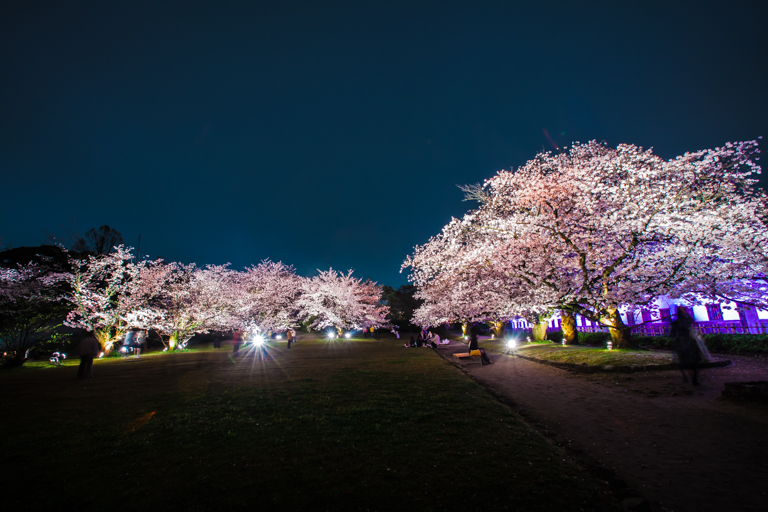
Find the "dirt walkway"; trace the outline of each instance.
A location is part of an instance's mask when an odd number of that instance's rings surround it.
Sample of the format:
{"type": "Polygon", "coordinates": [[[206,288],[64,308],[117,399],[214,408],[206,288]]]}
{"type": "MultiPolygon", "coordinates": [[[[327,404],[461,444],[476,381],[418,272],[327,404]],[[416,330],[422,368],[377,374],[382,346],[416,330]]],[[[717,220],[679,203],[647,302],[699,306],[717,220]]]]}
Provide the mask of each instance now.
{"type": "MultiPolygon", "coordinates": [[[[665,509],[676,512],[729,511],[768,511],[768,406],[733,402],[719,398],[724,382],[768,379],[768,359],[732,356],[733,366],[704,371],[700,374],[701,386],[695,388],[682,382],[679,372],[662,372],[630,374],[575,374],[511,356],[493,355],[494,365],[463,364],[464,368],[482,383],[507,396],[555,436],[574,445],[612,469],[632,487],[665,509]]],[[[440,351],[447,355],[466,350],[465,345],[453,345],[440,351]]]]}

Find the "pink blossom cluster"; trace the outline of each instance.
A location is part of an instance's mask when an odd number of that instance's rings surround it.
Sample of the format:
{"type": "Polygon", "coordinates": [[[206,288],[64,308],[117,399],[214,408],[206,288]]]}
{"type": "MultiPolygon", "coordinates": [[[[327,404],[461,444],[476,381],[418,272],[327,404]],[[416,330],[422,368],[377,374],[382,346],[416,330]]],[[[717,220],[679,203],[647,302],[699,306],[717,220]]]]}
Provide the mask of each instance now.
{"type": "Polygon", "coordinates": [[[760,174],[757,141],[727,143],[723,147],[689,153],[667,161],[635,145],[621,145],[614,149],[593,141],[574,144],[566,153],[541,153],[518,170],[500,171],[471,196],[482,201],[479,207],[445,226],[442,232],[414,250],[403,265],[425,303],[414,315],[417,322],[428,326],[447,321],[499,320],[520,316],[530,318],[555,310],[578,314],[616,329],[624,328],[618,310],[630,305],[651,307],[655,298],[663,295],[684,296],[691,301],[747,299],[765,304],[768,235],[765,192],[756,186],[755,174],[760,174]]]}
{"type": "Polygon", "coordinates": [[[158,260],[132,261],[132,248],[117,246],[109,255],[71,260],[72,273],[65,275],[72,289],[65,296],[74,305],[65,322],[67,326],[91,329],[108,352],[127,331],[134,328],[152,330],[161,335],[168,348],[173,349],[182,345],[196,333],[215,331],[242,331],[247,333],[284,331],[305,319],[309,328],[321,329],[330,326],[340,329],[385,325],[388,309],[380,304],[381,288],[374,283],[354,278],[351,270],[346,274],[339,274],[331,269],[311,278],[298,277],[293,267],[280,262],[265,260],[242,271],[232,270],[228,265],[208,265],[203,268],[158,260]]]}

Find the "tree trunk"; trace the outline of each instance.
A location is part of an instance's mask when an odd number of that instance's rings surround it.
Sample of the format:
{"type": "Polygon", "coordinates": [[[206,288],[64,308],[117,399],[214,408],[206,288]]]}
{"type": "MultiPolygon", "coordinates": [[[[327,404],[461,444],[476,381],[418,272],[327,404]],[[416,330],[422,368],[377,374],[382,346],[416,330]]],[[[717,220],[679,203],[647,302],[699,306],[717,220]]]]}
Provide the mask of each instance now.
{"type": "Polygon", "coordinates": [[[572,311],[561,311],[561,325],[563,336],[563,343],[566,345],[578,345],[578,333],[575,315],[572,311]]]}
{"type": "Polygon", "coordinates": [[[105,330],[94,330],[94,336],[102,347],[104,354],[108,355],[112,352],[113,348],[114,341],[111,336],[110,329],[105,330]]]}
{"type": "Polygon", "coordinates": [[[504,322],[500,321],[489,321],[488,323],[491,327],[496,337],[497,338],[501,338],[504,325],[504,322]]]}
{"type": "Polygon", "coordinates": [[[547,318],[546,320],[539,320],[534,325],[532,329],[532,335],[533,341],[546,341],[547,330],[549,322],[547,318]]]}
{"type": "Polygon", "coordinates": [[[611,336],[612,344],[614,349],[626,349],[635,348],[631,335],[632,327],[625,325],[617,308],[609,308],[607,314],[601,318],[602,323],[608,324],[611,336]]]}
{"type": "Polygon", "coordinates": [[[465,338],[468,334],[469,326],[469,323],[468,322],[464,322],[463,324],[462,322],[462,334],[465,338]]]}

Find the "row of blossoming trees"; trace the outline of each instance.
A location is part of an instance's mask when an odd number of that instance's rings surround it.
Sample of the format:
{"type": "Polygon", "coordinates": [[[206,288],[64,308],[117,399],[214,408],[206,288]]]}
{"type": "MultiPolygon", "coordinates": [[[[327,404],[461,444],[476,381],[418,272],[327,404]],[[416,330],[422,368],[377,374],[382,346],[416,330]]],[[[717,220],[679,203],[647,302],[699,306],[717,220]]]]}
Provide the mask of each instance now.
{"type": "Polygon", "coordinates": [[[615,347],[631,346],[631,328],[623,323],[620,310],[637,307],[652,308],[656,297],[668,295],[693,303],[735,301],[765,308],[767,295],[768,240],[766,195],[752,175],[760,173],[757,142],[726,143],[723,147],[688,153],[668,161],[633,145],[621,145],[614,149],[594,141],[574,144],[567,153],[542,153],[515,171],[501,171],[481,186],[467,187],[468,197],[479,201],[481,206],[445,226],[441,233],[417,248],[404,264],[425,303],[415,314],[414,322],[427,326],[448,322],[488,322],[498,328],[506,320],[522,316],[534,325],[534,337],[541,339],[546,334],[547,321],[555,310],[560,310],[565,341],[577,340],[575,313],[609,328],[615,347]]]}
{"type": "MultiPolygon", "coordinates": [[[[70,304],[71,308],[64,322],[67,326],[92,330],[106,352],[111,352],[116,342],[132,328],[152,330],[160,334],[168,349],[174,349],[196,334],[210,331],[279,332],[301,323],[313,330],[332,328],[338,331],[382,326],[386,324],[387,307],[381,304],[381,287],[353,276],[351,271],[343,273],[330,269],[310,278],[299,277],[292,266],[267,260],[241,271],[224,266],[209,265],[204,268],[159,260],[132,261],[131,249],[119,245],[109,254],[81,259],[69,257],[65,269],[53,270],[48,266],[32,263],[16,268],[0,269],[0,295],[5,311],[12,313],[25,302],[70,304]]],[[[20,339],[17,347],[22,348],[24,344],[20,339]]]]}

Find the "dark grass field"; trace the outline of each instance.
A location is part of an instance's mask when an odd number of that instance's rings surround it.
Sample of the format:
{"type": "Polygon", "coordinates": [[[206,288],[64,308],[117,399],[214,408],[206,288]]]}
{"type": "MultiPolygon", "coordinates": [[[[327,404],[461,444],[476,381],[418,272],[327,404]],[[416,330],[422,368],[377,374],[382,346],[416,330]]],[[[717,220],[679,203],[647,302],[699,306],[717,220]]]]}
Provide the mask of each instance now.
{"type": "Polygon", "coordinates": [[[159,355],[122,361],[96,362],[93,379],[76,380],[74,366],[0,374],[2,414],[2,510],[384,510],[610,510],[604,487],[463,374],[428,349],[405,349],[395,340],[329,342],[308,339],[288,351],[284,344],[271,346],[264,359],[249,351],[232,360],[229,349],[159,355]]]}

